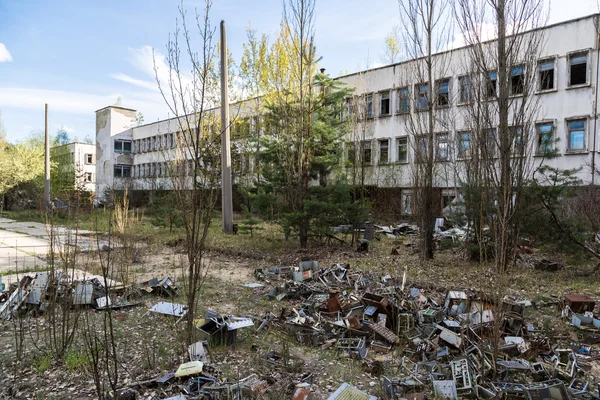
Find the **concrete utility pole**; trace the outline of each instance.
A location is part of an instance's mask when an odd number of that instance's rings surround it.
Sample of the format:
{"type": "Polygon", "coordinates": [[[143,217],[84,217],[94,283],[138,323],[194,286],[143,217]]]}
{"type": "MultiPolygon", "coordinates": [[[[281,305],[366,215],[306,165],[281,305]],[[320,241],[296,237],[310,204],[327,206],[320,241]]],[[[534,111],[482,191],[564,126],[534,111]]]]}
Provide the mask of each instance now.
{"type": "Polygon", "coordinates": [[[44,197],[45,205],[48,210],[51,206],[50,191],[50,145],[48,125],[48,104],[45,104],[45,169],[44,192],[44,197]]]}
{"type": "Polygon", "coordinates": [[[231,168],[230,139],[229,103],[228,94],[228,73],[227,52],[225,23],[222,19],[220,26],[220,37],[221,97],[222,147],[222,218],[223,232],[229,234],[233,234],[233,218],[232,195],[231,168]]]}

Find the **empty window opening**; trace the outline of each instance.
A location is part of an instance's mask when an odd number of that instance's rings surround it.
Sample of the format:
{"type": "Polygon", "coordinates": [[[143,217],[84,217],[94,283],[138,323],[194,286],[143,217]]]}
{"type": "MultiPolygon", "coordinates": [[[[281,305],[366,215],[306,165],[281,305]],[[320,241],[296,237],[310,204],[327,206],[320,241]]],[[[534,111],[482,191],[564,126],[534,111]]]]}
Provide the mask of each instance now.
{"type": "Polygon", "coordinates": [[[497,72],[493,71],[489,73],[487,81],[487,97],[490,98],[495,98],[497,93],[497,72]]]}
{"type": "Polygon", "coordinates": [[[380,115],[389,115],[390,113],[390,98],[389,91],[385,91],[380,93],[380,115]]]}
{"type": "Polygon", "coordinates": [[[438,90],[438,94],[437,105],[442,107],[447,106],[448,106],[450,102],[449,99],[449,79],[442,79],[444,80],[439,80],[437,84],[438,90]]]}
{"type": "Polygon", "coordinates": [[[523,94],[524,90],[524,66],[519,66],[515,67],[511,70],[511,94],[514,95],[523,94]]]}
{"type": "Polygon", "coordinates": [[[587,53],[583,54],[573,55],[569,57],[570,70],[569,74],[570,76],[569,85],[571,86],[585,84],[587,83],[587,53]]]}
{"type": "Polygon", "coordinates": [[[538,64],[539,74],[539,90],[551,90],[555,88],[554,81],[555,70],[554,65],[554,59],[549,61],[543,61],[538,64]]]}

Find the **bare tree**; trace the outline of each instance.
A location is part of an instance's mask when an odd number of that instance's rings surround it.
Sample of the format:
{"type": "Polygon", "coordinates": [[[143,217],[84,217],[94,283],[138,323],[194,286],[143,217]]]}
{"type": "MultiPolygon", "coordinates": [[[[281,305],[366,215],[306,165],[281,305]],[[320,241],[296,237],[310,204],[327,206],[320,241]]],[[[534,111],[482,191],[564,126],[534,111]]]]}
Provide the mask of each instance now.
{"type": "Polygon", "coordinates": [[[204,256],[209,227],[212,220],[212,214],[219,196],[220,168],[220,135],[224,128],[220,126],[218,115],[209,109],[218,101],[218,76],[215,71],[216,57],[218,47],[214,40],[215,29],[211,23],[210,17],[211,1],[207,0],[202,13],[195,12],[194,21],[195,36],[188,26],[189,21],[183,4],[179,7],[180,17],[177,21],[175,31],[168,41],[166,59],[168,70],[164,81],[155,59],[155,74],[160,91],[174,118],[177,131],[172,140],[177,144],[172,151],[173,161],[165,163],[178,206],[185,211],[182,216],[186,234],[185,247],[186,247],[185,284],[187,300],[187,340],[191,343],[194,339],[194,323],[199,303],[199,291],[205,279],[209,269],[204,256]],[[186,74],[182,70],[187,67],[190,72],[186,74]]]}
{"type": "Polygon", "coordinates": [[[449,54],[434,54],[446,48],[451,39],[452,25],[449,15],[451,8],[451,0],[399,0],[401,21],[403,27],[404,49],[408,57],[413,60],[406,68],[401,86],[414,84],[414,110],[405,118],[407,131],[411,134],[415,157],[412,164],[413,184],[416,202],[415,210],[418,218],[421,240],[421,260],[433,259],[434,243],[433,237],[436,205],[435,174],[436,156],[441,156],[435,153],[436,133],[447,129],[445,121],[448,116],[448,97],[444,103],[438,95],[438,80],[446,76],[449,54]]]}
{"type": "MultiPolygon", "coordinates": [[[[456,17],[467,47],[465,57],[471,83],[471,92],[474,98],[465,118],[473,143],[467,162],[466,182],[471,190],[475,188],[476,195],[468,199],[467,206],[479,220],[479,241],[483,238],[483,226],[490,226],[494,245],[495,273],[491,292],[495,306],[494,312],[493,351],[495,361],[499,353],[499,345],[504,314],[501,306],[507,283],[507,269],[514,260],[519,230],[518,212],[522,209],[521,199],[527,182],[533,177],[536,167],[532,156],[538,142],[535,121],[539,116],[538,100],[535,95],[537,61],[543,46],[543,33],[539,29],[545,22],[547,17],[542,0],[457,0],[456,17]],[[490,26],[494,31],[497,40],[486,41],[490,26]]],[[[498,370],[494,361],[494,374],[498,370]]]]}
{"type": "Polygon", "coordinates": [[[488,217],[486,221],[494,231],[496,269],[504,272],[513,260],[518,228],[515,218],[518,212],[520,199],[524,187],[535,171],[536,164],[531,161],[537,145],[535,120],[539,117],[538,99],[535,95],[537,62],[543,43],[543,33],[534,29],[544,25],[547,14],[541,1],[516,0],[474,1],[458,0],[457,19],[467,45],[471,85],[471,91],[475,97],[467,119],[473,134],[474,152],[470,159],[477,164],[473,175],[480,176],[486,189],[487,201],[493,210],[493,218],[488,217]],[[484,31],[491,24],[496,26],[497,39],[493,42],[484,41],[484,31]]]}

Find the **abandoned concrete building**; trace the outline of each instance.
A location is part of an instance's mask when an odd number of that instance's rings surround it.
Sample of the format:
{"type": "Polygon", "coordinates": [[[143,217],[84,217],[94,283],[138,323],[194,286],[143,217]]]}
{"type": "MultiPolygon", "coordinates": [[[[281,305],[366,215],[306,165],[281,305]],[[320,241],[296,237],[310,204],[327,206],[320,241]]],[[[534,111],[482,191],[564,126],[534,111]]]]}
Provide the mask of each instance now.
{"type": "Polygon", "coordinates": [[[69,179],[74,178],[73,185],[75,188],[82,189],[89,192],[95,192],[96,188],[96,183],[95,178],[97,174],[96,169],[96,147],[94,144],[75,142],[52,147],[50,153],[52,162],[55,162],[60,170],[60,173],[73,172],[74,174],[69,173],[64,175],[69,179]]]}
{"type": "MultiPolygon", "coordinates": [[[[345,140],[344,152],[347,157],[360,160],[364,170],[366,184],[393,195],[403,214],[410,214],[411,184],[411,165],[420,144],[407,125],[407,119],[423,110],[423,97],[432,91],[437,100],[436,113],[447,116],[451,124],[441,125],[435,134],[436,170],[435,184],[439,190],[441,206],[454,197],[462,179],[459,165],[471,147],[471,132],[465,117],[467,105],[471,102],[468,71],[464,61],[468,56],[465,47],[434,55],[444,58],[443,69],[436,78],[435,88],[407,78],[418,60],[410,60],[335,78],[355,90],[354,96],[362,99],[365,116],[345,140]]],[[[517,64],[510,70],[516,83],[511,94],[519,97],[519,82],[524,74],[534,74],[536,89],[533,94],[538,102],[531,129],[535,130],[534,149],[528,155],[528,162],[534,165],[541,163],[564,169],[581,167],[578,177],[585,183],[593,183],[593,169],[598,148],[597,137],[597,95],[599,49],[598,14],[541,28],[543,39],[534,71],[527,71],[517,64]],[[551,148],[559,156],[550,159],[540,155],[551,148]]],[[[136,110],[110,106],[96,111],[96,200],[103,201],[107,189],[123,189],[125,183],[134,190],[147,190],[160,187],[169,189],[166,162],[176,156],[178,123],[172,119],[133,127],[136,110]]],[[[252,171],[253,160],[237,158],[239,171],[252,171]]],[[[240,112],[250,130],[256,125],[251,113],[240,112]]],[[[495,71],[490,71],[489,80],[492,99],[496,90],[495,71]]],[[[349,98],[346,118],[357,111],[349,98]]],[[[494,126],[489,126],[490,134],[494,134],[494,126]]],[[[235,164],[236,155],[231,154],[235,164]]]]}

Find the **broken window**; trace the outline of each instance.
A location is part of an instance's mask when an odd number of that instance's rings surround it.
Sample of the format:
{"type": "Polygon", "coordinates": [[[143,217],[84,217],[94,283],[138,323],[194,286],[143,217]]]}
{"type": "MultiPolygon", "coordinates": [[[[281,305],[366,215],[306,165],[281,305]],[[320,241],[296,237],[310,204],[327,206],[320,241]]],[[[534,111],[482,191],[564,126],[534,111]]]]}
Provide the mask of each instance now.
{"type": "Polygon", "coordinates": [[[389,162],[389,140],[385,139],[383,140],[379,140],[379,163],[381,164],[385,164],[389,162]]]}
{"type": "Polygon", "coordinates": [[[374,113],[373,106],[373,96],[372,94],[368,94],[367,96],[366,94],[366,113],[367,117],[373,117],[374,113]]]}
{"type": "Polygon", "coordinates": [[[127,140],[115,140],[114,143],[114,150],[115,152],[126,153],[131,153],[132,149],[132,142],[127,140]]]}
{"type": "Polygon", "coordinates": [[[371,155],[372,155],[371,142],[369,141],[365,141],[361,143],[362,156],[362,160],[363,164],[370,164],[372,160],[371,155]]]}
{"type": "Polygon", "coordinates": [[[450,104],[449,95],[449,84],[450,80],[448,79],[444,79],[437,81],[437,105],[441,107],[447,106],[450,104]]]}
{"type": "Polygon", "coordinates": [[[576,151],[585,150],[585,137],[586,121],[582,119],[580,120],[573,120],[568,122],[568,151],[576,151]]]}
{"type": "Polygon", "coordinates": [[[443,134],[438,134],[436,135],[437,143],[436,156],[438,161],[448,161],[449,157],[448,140],[448,134],[446,133],[441,133],[443,134]]]}
{"type": "Polygon", "coordinates": [[[410,108],[410,98],[408,86],[404,88],[400,88],[398,91],[398,113],[405,113],[409,112],[410,108]]]}
{"type": "Polygon", "coordinates": [[[519,66],[512,68],[511,72],[510,89],[510,95],[516,95],[523,94],[524,90],[524,66],[519,66]]]}
{"type": "Polygon", "coordinates": [[[468,157],[470,153],[471,143],[471,136],[470,132],[459,132],[458,135],[458,154],[459,158],[464,158],[468,157]]]}
{"type": "Polygon", "coordinates": [[[587,52],[585,53],[580,53],[569,56],[569,86],[581,85],[587,83],[587,52]]]}
{"type": "Polygon", "coordinates": [[[131,166],[127,165],[115,165],[114,168],[114,177],[123,178],[130,177],[131,175],[131,166]]]}
{"type": "Polygon", "coordinates": [[[85,174],[85,182],[91,183],[92,181],[92,173],[88,173],[90,172],[86,173],[85,174]]]}
{"type": "Polygon", "coordinates": [[[555,88],[554,79],[555,81],[555,72],[554,59],[542,61],[538,63],[539,85],[539,90],[543,91],[546,90],[551,90],[555,88]]]}
{"type": "Polygon", "coordinates": [[[428,93],[429,89],[427,84],[421,84],[416,86],[416,106],[418,111],[420,111],[427,110],[429,106],[428,93]]]}
{"type": "Polygon", "coordinates": [[[389,91],[385,91],[380,93],[380,115],[385,116],[390,114],[390,93],[389,91]]]}
{"type": "Polygon", "coordinates": [[[550,123],[537,124],[537,130],[538,142],[537,151],[539,154],[550,153],[553,149],[553,125],[554,124],[550,123]]]}
{"type": "Polygon", "coordinates": [[[397,161],[401,163],[404,163],[408,162],[408,137],[401,137],[397,139],[397,161]]]}
{"type": "Polygon", "coordinates": [[[346,120],[348,118],[354,113],[353,106],[353,98],[345,98],[344,101],[344,106],[342,109],[342,120],[346,120]]]}
{"type": "Polygon", "coordinates": [[[86,154],[85,156],[86,160],[86,164],[93,164],[93,154],[86,154]]]}
{"type": "Polygon", "coordinates": [[[495,98],[497,93],[497,73],[496,71],[492,71],[488,73],[487,82],[487,97],[490,98],[495,98]]]}
{"type": "Polygon", "coordinates": [[[472,101],[472,97],[471,78],[468,76],[463,76],[459,78],[460,98],[460,102],[463,103],[468,103],[472,101]]]}
{"type": "Polygon", "coordinates": [[[356,147],[354,142],[350,142],[346,144],[346,158],[349,163],[354,164],[356,160],[356,147]]]}

